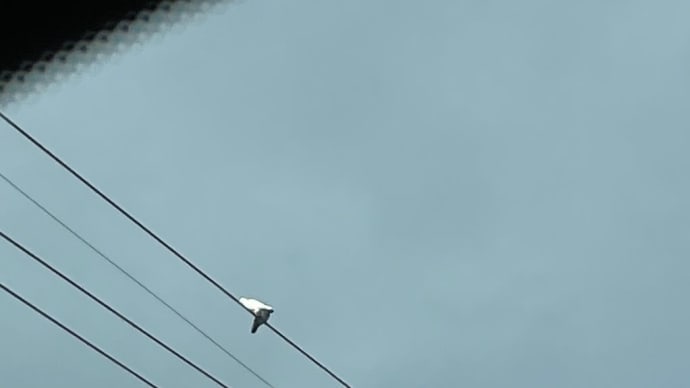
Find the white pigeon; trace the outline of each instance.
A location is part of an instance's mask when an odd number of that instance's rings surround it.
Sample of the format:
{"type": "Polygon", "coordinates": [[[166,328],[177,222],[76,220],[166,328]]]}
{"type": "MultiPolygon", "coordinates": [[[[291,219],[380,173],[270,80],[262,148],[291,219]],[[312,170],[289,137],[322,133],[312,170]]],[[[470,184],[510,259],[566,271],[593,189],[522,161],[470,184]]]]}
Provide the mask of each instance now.
{"type": "Polygon", "coordinates": [[[239,299],[242,304],[253,313],[255,317],[251,329],[251,333],[255,333],[260,325],[266,323],[270,316],[270,314],[274,312],[274,310],[271,306],[267,305],[262,302],[252,298],[248,298],[240,297],[239,299]]]}

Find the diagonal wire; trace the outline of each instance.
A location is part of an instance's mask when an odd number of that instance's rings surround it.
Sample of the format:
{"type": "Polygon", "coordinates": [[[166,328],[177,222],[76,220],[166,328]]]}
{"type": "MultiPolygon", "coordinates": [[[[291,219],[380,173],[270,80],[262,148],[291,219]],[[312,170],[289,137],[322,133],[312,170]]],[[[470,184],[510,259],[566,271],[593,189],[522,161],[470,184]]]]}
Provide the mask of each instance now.
{"type": "MultiPolygon", "coordinates": [[[[61,159],[8,117],[4,113],[0,112],[0,117],[5,120],[8,124],[20,134],[41,150],[85,185],[105,201],[112,206],[151,237],[159,243],[207,281],[253,316],[253,312],[241,303],[238,298],[231,293],[219,283],[167,243],[161,238],[101,191],[61,159]]],[[[272,331],[328,374],[339,383],[345,387],[350,388],[347,383],[319,361],[282,333],[277,329],[268,323],[267,325],[272,331]]]]}
{"type": "Polygon", "coordinates": [[[156,385],[111,355],[97,346],[47,313],[5,285],[0,282],[0,288],[42,316],[86,345],[129,373],[148,386],[154,388],[158,388],[156,385]]]}
{"type": "Polygon", "coordinates": [[[35,254],[30,251],[22,245],[0,230],[0,236],[18,249],[50,271],[74,287],[107,310],[112,313],[163,348],[174,355],[179,359],[218,385],[225,388],[230,388],[230,387],[188,359],[137,324],[122,314],[105,302],[68,277],[35,254]]]}
{"type": "Polygon", "coordinates": [[[115,262],[61,220],[0,171],[0,178],[4,181],[20,194],[66,230],[88,247],[99,256],[110,264],[158,301],[193,328],[225,354],[230,357],[244,368],[269,387],[276,388],[266,380],[223,346],[195,324],[144,284],[115,262]]]}

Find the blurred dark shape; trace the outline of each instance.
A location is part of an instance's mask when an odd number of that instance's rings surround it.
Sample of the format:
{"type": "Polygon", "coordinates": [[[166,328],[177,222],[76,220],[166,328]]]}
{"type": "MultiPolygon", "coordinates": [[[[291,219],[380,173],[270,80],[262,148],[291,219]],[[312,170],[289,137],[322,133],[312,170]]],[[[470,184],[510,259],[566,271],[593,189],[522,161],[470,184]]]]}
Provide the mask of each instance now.
{"type": "Polygon", "coordinates": [[[77,70],[80,63],[87,64],[122,47],[134,43],[145,35],[164,28],[188,15],[201,11],[220,0],[180,0],[154,1],[128,0],[54,1],[38,2],[14,0],[3,0],[0,10],[3,19],[0,26],[0,105],[32,91],[40,90],[41,83],[53,82],[58,76],[70,74],[77,70]]]}

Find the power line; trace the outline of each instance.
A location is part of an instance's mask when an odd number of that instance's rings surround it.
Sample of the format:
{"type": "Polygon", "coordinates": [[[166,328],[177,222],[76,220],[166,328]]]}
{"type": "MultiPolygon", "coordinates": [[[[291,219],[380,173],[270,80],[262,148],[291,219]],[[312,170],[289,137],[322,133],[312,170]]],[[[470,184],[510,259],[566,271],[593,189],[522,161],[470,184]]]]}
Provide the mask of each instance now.
{"type": "Polygon", "coordinates": [[[218,385],[225,388],[230,388],[230,387],[194,363],[135,323],[102,300],[49,264],[41,258],[32,252],[0,230],[0,236],[28,256],[84,294],[110,312],[162,347],[182,361],[193,368],[218,385]]]}
{"type": "Polygon", "coordinates": [[[219,349],[264,383],[269,387],[274,388],[271,384],[255,371],[245,364],[228,350],[176,309],[119,265],[66,224],[44,206],[40,203],[1,172],[0,177],[15,190],[66,230],[88,247],[99,256],[110,264],[131,280],[184,321],[219,349]]]}
{"type": "MultiPolygon", "coordinates": [[[[161,238],[92,184],[85,178],[76,171],[8,117],[4,113],[0,112],[0,116],[13,128],[24,137],[41,150],[95,193],[164,247],[197,273],[253,316],[254,314],[240,302],[238,298],[231,293],[197,266],[167,243],[161,238]]],[[[273,326],[267,323],[266,325],[276,334],[342,385],[347,388],[352,388],[347,383],[328,368],[273,326]]]]}
{"type": "Polygon", "coordinates": [[[156,385],[108,353],[97,346],[50,315],[39,308],[5,285],[0,282],[0,288],[42,316],[86,345],[126,371],[148,386],[154,388],[158,388],[156,385]]]}

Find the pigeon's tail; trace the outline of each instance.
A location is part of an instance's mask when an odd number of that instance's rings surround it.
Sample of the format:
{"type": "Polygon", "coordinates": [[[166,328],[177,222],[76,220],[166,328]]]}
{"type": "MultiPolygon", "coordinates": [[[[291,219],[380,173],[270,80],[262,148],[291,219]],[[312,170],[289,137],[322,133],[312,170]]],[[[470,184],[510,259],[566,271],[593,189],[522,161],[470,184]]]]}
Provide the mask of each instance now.
{"type": "Polygon", "coordinates": [[[256,317],[253,322],[253,324],[251,330],[251,334],[256,333],[256,330],[257,332],[259,326],[260,326],[262,322],[261,321],[258,317],[256,317]]]}

